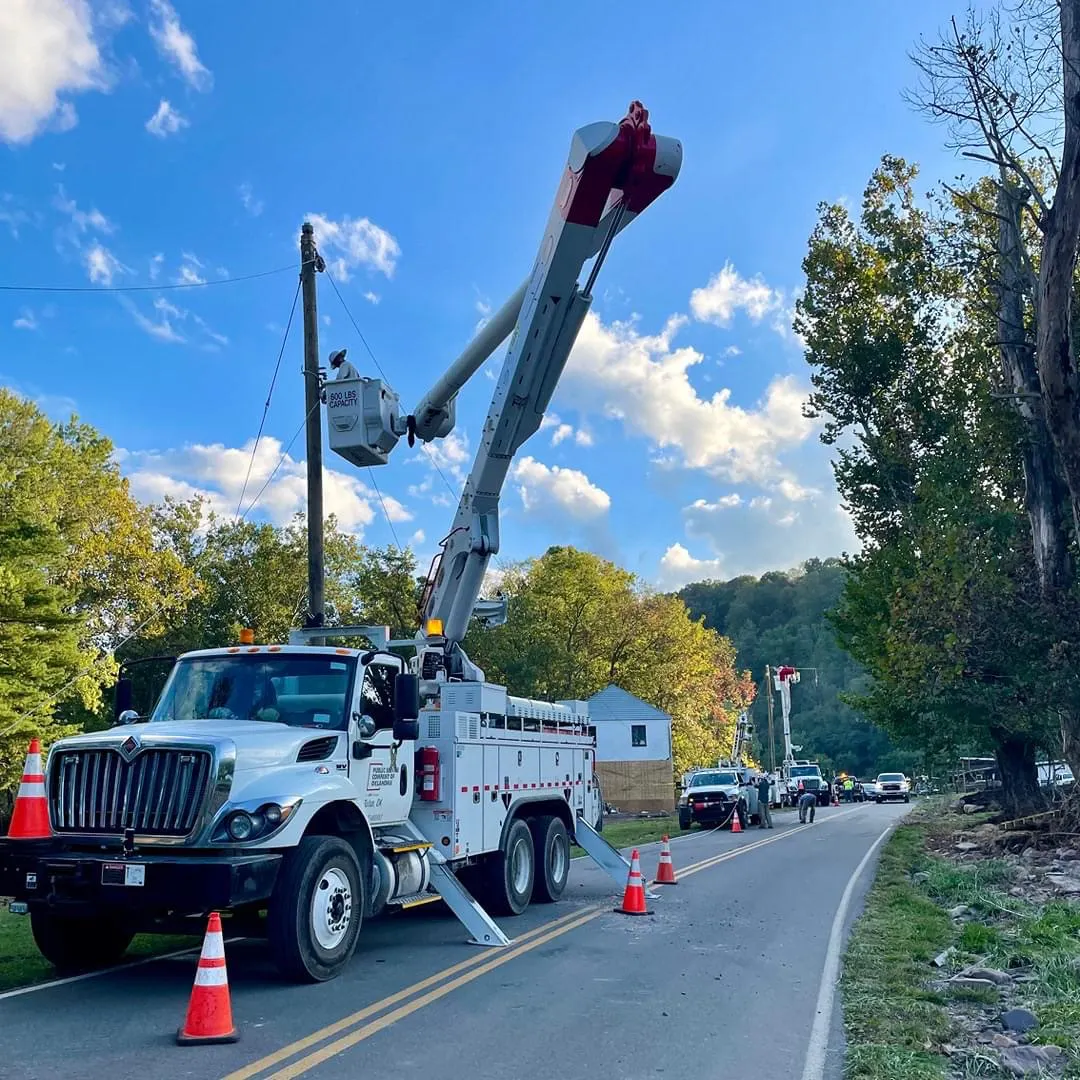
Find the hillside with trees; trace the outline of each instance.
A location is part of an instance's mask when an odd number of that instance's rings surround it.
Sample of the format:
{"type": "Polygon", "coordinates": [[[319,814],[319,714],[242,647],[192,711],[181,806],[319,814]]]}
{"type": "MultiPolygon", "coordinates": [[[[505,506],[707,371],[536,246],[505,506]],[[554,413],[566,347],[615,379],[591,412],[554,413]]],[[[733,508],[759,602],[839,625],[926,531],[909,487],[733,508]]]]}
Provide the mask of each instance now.
{"type": "MultiPolygon", "coordinates": [[[[803,670],[801,682],[794,688],[791,721],[794,744],[802,746],[799,756],[818,759],[824,767],[865,775],[889,768],[913,769],[921,755],[896,749],[888,735],[845,703],[841,695],[865,693],[871,682],[864,671],[839,645],[827,614],[837,607],[844,590],[846,572],[839,559],[811,560],[796,571],[766,573],[759,578],[745,576],[722,582],[708,581],[688,585],[678,594],[693,616],[730,639],[736,650],[740,668],[749,668],[760,689],[751,709],[758,759],[768,764],[767,737],[767,703],[764,681],[765,667],[789,664],[803,670]]],[[[777,762],[784,754],[778,696],[775,702],[775,741],[777,762]]]]}

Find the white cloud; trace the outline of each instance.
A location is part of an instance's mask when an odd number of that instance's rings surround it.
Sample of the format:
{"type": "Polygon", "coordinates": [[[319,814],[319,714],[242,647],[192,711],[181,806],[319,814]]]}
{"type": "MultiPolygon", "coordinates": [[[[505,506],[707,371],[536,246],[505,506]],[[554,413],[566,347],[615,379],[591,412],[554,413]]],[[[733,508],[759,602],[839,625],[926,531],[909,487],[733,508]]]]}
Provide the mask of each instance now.
{"type": "Polygon", "coordinates": [[[725,578],[724,560],[719,558],[713,559],[702,559],[694,557],[682,543],[675,543],[668,547],[661,559],[658,580],[660,588],[671,591],[675,591],[692,582],[706,580],[721,580],[725,578]]]}
{"type": "Polygon", "coordinates": [[[150,261],[149,270],[149,274],[151,281],[156,281],[160,274],[161,268],[164,262],[164,255],[160,253],[153,256],[150,261]]]}
{"type": "Polygon", "coordinates": [[[723,355],[726,357],[735,357],[741,355],[742,350],[737,345],[731,345],[724,348],[723,355]]]}
{"type": "Polygon", "coordinates": [[[176,11],[167,0],[150,0],[154,19],[149,28],[151,36],[161,53],[176,67],[191,86],[199,90],[208,90],[212,84],[212,75],[198,57],[196,44],[193,38],[181,25],[176,11]]]}
{"type": "Polygon", "coordinates": [[[525,512],[543,513],[555,511],[579,520],[590,520],[606,514],[612,504],[608,493],[591,482],[582,471],[557,466],[549,467],[526,455],[514,467],[511,474],[517,485],[525,512]]]}
{"type": "Polygon", "coordinates": [[[15,319],[13,323],[14,328],[32,331],[39,329],[39,324],[33,311],[27,307],[21,310],[20,316],[15,319]]]}
{"type": "Polygon", "coordinates": [[[104,214],[94,206],[88,211],[80,210],[75,200],[68,197],[63,185],[58,185],[56,195],[53,200],[53,206],[59,211],[69,217],[75,233],[83,234],[89,231],[94,231],[106,234],[110,234],[115,231],[115,227],[104,214]]]}
{"type": "Polygon", "coordinates": [[[177,284],[200,285],[205,284],[206,279],[200,276],[194,268],[189,264],[183,264],[180,269],[178,276],[174,279],[177,284]]]}
{"type": "Polygon", "coordinates": [[[125,272],[127,268],[122,265],[108,249],[99,243],[95,243],[85,254],[85,263],[90,281],[96,284],[111,286],[116,275],[125,272]]]}
{"type": "Polygon", "coordinates": [[[760,574],[769,569],[792,569],[811,557],[833,557],[857,550],[858,543],[850,517],[841,506],[836,492],[810,494],[798,504],[780,503],[768,496],[756,496],[747,503],[741,499],[736,505],[729,496],[710,502],[701,498],[683,509],[682,515],[686,536],[707,549],[704,558],[693,558],[682,544],[672,545],[661,561],[660,578],[666,588],[682,575],[681,584],[711,576],[728,578],[743,574],[760,574]]]}
{"type": "Polygon", "coordinates": [[[691,311],[697,320],[725,327],[729,326],[736,312],[743,309],[753,322],[760,322],[764,317],[780,308],[783,302],[783,294],[767,285],[760,277],[749,279],[742,278],[731,263],[727,263],[704,287],[694,289],[690,298],[691,311]]]}
{"type": "Polygon", "coordinates": [[[704,355],[691,347],[674,348],[672,341],[686,319],[673,316],[658,335],[642,335],[633,323],[617,322],[606,326],[592,312],[586,317],[556,397],[581,409],[593,409],[620,420],[628,432],[646,437],[670,459],[674,450],[685,467],[704,470],[734,482],[777,483],[785,475],[778,456],[808,440],[815,424],[802,416],[802,406],[809,392],[790,375],[777,377],[766,387],[763,397],[752,409],[730,403],[731,391],[723,388],[707,398],[700,397],[689,379],[689,371],[704,360],[704,355]]]}
{"type": "Polygon", "coordinates": [[[252,185],[246,182],[239,185],[238,191],[241,202],[245,209],[251,216],[256,217],[262,214],[264,207],[264,203],[255,197],[253,193],[252,185]]]}
{"type": "MultiPolygon", "coordinates": [[[[454,430],[446,438],[433,440],[429,443],[420,443],[412,459],[413,463],[423,463],[436,473],[441,471],[444,477],[448,474],[460,483],[464,483],[465,475],[464,467],[471,457],[466,433],[454,430]]],[[[432,487],[435,481],[429,477],[432,487]]]]}
{"type": "MultiPolygon", "coordinates": [[[[240,447],[227,447],[222,444],[196,444],[177,449],[119,452],[118,459],[136,497],[144,501],[158,501],[166,495],[184,499],[201,493],[219,515],[233,517],[251,462],[251,472],[244,498],[244,510],[266,485],[251,518],[266,518],[279,526],[287,523],[306,506],[306,472],[304,462],[286,454],[282,460],[283,445],[273,436],[263,436],[252,460],[252,440],[240,447]]],[[[328,468],[324,475],[324,502],[326,513],[335,515],[343,529],[358,534],[382,514],[375,493],[354,477],[328,468]]],[[[411,515],[397,500],[384,495],[390,518],[397,521],[408,521],[411,515]]]]}
{"type": "Polygon", "coordinates": [[[26,211],[17,206],[15,196],[6,192],[0,195],[0,222],[8,227],[13,239],[19,239],[19,228],[30,221],[30,217],[26,211]]]}
{"type": "Polygon", "coordinates": [[[74,106],[61,96],[92,90],[104,90],[108,88],[90,7],[85,0],[5,0],[0,5],[0,40],[3,44],[3,61],[0,65],[0,138],[14,143],[27,142],[46,129],[67,130],[77,122],[74,106]]]}
{"type": "Polygon", "coordinates": [[[366,300],[374,305],[378,305],[380,303],[381,297],[372,291],[366,291],[363,295],[366,300]]]}
{"type": "Polygon", "coordinates": [[[360,266],[365,266],[381,272],[388,278],[392,276],[401,251],[397,240],[388,232],[366,218],[351,219],[347,216],[336,222],[320,214],[308,214],[305,219],[313,225],[316,243],[335,276],[342,281],[348,281],[350,270],[360,266]]]}
{"type": "Polygon", "coordinates": [[[151,315],[146,315],[129,297],[121,296],[120,301],[138,326],[148,334],[160,341],[177,344],[191,343],[209,351],[215,351],[221,346],[228,344],[228,338],[216,331],[199,315],[172,303],[162,296],[158,296],[153,302],[151,315]]]}
{"type": "Polygon", "coordinates": [[[409,545],[414,548],[422,544],[426,541],[426,535],[424,529],[417,529],[410,538],[409,545]]]}
{"type": "Polygon", "coordinates": [[[167,99],[161,99],[155,114],[145,123],[146,131],[158,137],[163,138],[175,133],[181,129],[189,126],[189,121],[173,108],[167,99]]]}
{"type": "MultiPolygon", "coordinates": [[[[540,430],[552,429],[551,445],[556,446],[567,440],[572,438],[577,445],[586,447],[593,445],[593,438],[590,432],[582,428],[575,429],[572,425],[561,420],[558,414],[549,412],[545,414],[541,421],[540,430]]],[[[490,377],[495,379],[495,373],[491,372],[490,377]]]]}

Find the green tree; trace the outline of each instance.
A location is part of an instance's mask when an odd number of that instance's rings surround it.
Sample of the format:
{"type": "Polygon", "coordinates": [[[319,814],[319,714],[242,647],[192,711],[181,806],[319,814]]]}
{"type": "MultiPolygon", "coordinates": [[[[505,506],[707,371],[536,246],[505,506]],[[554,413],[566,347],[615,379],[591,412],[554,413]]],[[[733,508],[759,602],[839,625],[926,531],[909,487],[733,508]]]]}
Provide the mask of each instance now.
{"type": "Polygon", "coordinates": [[[951,748],[973,743],[991,747],[998,759],[1012,809],[1023,809],[1038,798],[1034,749],[1049,739],[1049,716],[1033,676],[1050,643],[1039,618],[1025,615],[1039,605],[1024,566],[1031,561],[1030,536],[1024,552],[1019,446],[1002,405],[993,396],[998,360],[983,314],[974,308],[963,276],[941,248],[939,224],[917,202],[913,188],[916,170],[902,160],[886,157],[868,185],[858,225],[841,206],[823,207],[804,264],[808,284],[796,317],[814,373],[809,412],[824,419],[823,442],[835,447],[834,469],[839,489],[851,511],[864,548],[848,565],[849,576],[836,622],[843,644],[874,678],[873,687],[856,699],[861,710],[910,746],[951,748]],[[1004,647],[1014,629],[1024,648],[1004,647]]]}
{"type": "Polygon", "coordinates": [[[514,694],[545,699],[585,699],[612,682],[673,716],[673,759],[677,771],[718,759],[730,746],[735,716],[753,700],[753,686],[748,673],[736,673],[734,646],[690,615],[680,598],[655,594],[643,588],[634,575],[597,556],[568,547],[554,547],[538,559],[506,569],[500,587],[509,601],[508,622],[497,629],[472,628],[465,643],[466,652],[485,669],[486,677],[506,684],[514,694]]]}
{"type": "Polygon", "coordinates": [[[0,388],[0,790],[17,781],[29,736],[37,734],[47,742],[79,725],[101,702],[102,689],[116,674],[112,651],[136,630],[158,628],[174,606],[184,604],[192,589],[191,577],[172,553],[156,545],[150,512],[136,503],[119,471],[110,442],[76,418],[63,425],[52,424],[34,404],[0,388]]]}

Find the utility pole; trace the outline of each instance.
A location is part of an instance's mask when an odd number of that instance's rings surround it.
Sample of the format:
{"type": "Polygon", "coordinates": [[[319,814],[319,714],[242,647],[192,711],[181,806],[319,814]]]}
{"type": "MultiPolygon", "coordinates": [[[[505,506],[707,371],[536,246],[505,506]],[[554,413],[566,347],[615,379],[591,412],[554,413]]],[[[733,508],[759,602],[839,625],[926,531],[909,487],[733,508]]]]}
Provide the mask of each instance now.
{"type": "Polygon", "coordinates": [[[775,776],[776,770],[774,734],[774,709],[772,687],[772,677],[770,665],[766,665],[765,672],[765,679],[767,694],[767,706],[770,774],[775,776]]]}
{"type": "MultiPolygon", "coordinates": [[[[323,491],[321,408],[322,389],[319,371],[318,323],[316,293],[316,273],[324,269],[325,264],[316,251],[312,224],[304,222],[300,238],[301,278],[303,306],[305,400],[306,422],[308,583],[308,614],[305,625],[308,629],[323,627],[325,618],[324,592],[323,491]]],[[[311,644],[324,644],[321,640],[313,640],[311,644]]]]}

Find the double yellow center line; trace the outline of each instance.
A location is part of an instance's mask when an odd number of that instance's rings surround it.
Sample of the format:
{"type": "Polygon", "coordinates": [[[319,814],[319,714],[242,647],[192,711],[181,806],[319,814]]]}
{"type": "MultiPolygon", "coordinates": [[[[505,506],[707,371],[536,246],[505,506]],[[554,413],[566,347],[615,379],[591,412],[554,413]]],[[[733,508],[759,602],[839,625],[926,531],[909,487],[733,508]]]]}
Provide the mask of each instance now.
{"type": "MultiPolygon", "coordinates": [[[[227,1075],[223,1080],[251,1080],[291,1059],[291,1063],[264,1076],[261,1080],[292,1080],[454,991],[526,953],[611,912],[611,906],[597,904],[581,909],[522,934],[512,944],[493,955],[485,951],[418,981],[227,1075]]],[[[699,861],[677,872],[679,880],[812,827],[802,825],[699,861]]],[[[835,820],[840,814],[825,820],[835,820]]]]}

